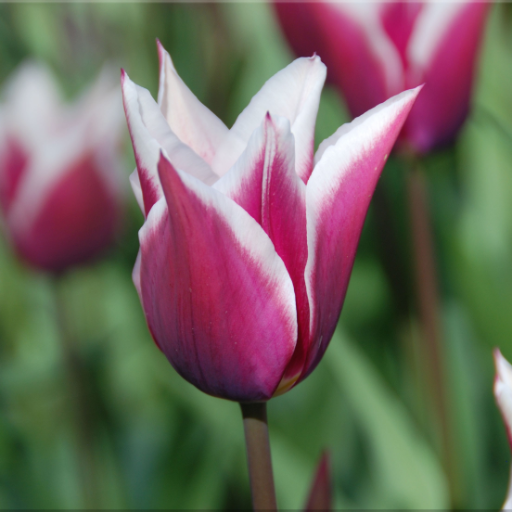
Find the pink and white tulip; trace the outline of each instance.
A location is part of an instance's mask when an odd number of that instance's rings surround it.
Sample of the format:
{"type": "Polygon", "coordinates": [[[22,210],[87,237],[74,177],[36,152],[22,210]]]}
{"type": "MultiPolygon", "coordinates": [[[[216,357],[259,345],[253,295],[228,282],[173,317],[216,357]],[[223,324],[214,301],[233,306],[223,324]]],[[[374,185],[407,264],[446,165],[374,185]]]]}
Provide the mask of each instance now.
{"type": "Polygon", "coordinates": [[[77,103],[70,106],[64,105],[50,70],[41,64],[27,63],[20,68],[7,84],[3,103],[0,107],[0,204],[5,230],[20,256],[35,267],[50,271],[61,271],[72,265],[82,263],[93,257],[113,240],[119,223],[123,196],[123,184],[119,161],[119,145],[122,127],[122,108],[119,88],[105,72],[77,103]]]}
{"type": "Polygon", "coordinates": [[[340,89],[353,116],[357,116],[397,93],[424,83],[424,89],[412,109],[400,138],[401,142],[421,154],[451,141],[462,124],[468,112],[475,70],[475,65],[488,6],[485,2],[359,2],[305,2],[293,3],[276,1],[275,6],[282,28],[295,53],[299,55],[310,55],[315,51],[329,67],[329,80],[340,89]]]}
{"type": "MultiPolygon", "coordinates": [[[[499,349],[494,349],[494,358],[496,370],[496,374],[494,384],[494,394],[505,425],[510,447],[512,448],[512,366],[502,355],[499,349]]],[[[506,500],[502,508],[504,510],[508,510],[512,509],[512,471],[506,500]]]]}
{"type": "Polygon", "coordinates": [[[140,252],[134,270],[134,279],[153,339],[180,375],[208,394],[238,401],[263,401],[286,391],[310,374],[322,357],[333,334],[342,307],[365,215],[380,172],[420,88],[404,92],[341,128],[314,152],[314,125],[327,69],[318,57],[298,59],[267,81],[230,129],[197,100],[178,75],[167,52],[159,44],[160,66],[160,86],[157,105],[148,91],[134,84],[123,71],[122,84],[125,110],[137,164],[131,183],[146,218],[140,233],[140,252]]]}

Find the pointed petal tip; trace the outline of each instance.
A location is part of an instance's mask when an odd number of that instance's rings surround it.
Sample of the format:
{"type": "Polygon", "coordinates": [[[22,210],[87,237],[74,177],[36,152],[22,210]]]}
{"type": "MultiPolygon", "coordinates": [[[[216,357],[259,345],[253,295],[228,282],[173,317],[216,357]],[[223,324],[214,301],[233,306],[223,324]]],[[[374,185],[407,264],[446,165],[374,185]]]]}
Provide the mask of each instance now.
{"type": "Polygon", "coordinates": [[[159,38],[156,38],[156,43],[158,55],[160,63],[160,65],[162,64],[165,53],[167,53],[159,38]]]}
{"type": "Polygon", "coordinates": [[[500,361],[498,360],[503,357],[499,348],[497,347],[496,347],[493,349],[493,353],[494,361],[496,362],[500,361]]]}
{"type": "Polygon", "coordinates": [[[498,376],[500,376],[503,371],[504,367],[506,367],[506,364],[509,364],[502,354],[499,348],[495,347],[493,350],[493,355],[494,363],[497,375],[498,376]]]}
{"type": "Polygon", "coordinates": [[[171,57],[169,53],[158,38],[156,38],[156,42],[158,54],[159,62],[159,66],[161,69],[167,59],[169,63],[170,64],[172,69],[174,70],[174,65],[171,57]]]}
{"type": "Polygon", "coordinates": [[[329,511],[332,510],[332,498],[331,475],[331,471],[330,456],[328,450],[323,450],[317,466],[316,470],[305,509],[306,512],[317,510],[329,511]]]}

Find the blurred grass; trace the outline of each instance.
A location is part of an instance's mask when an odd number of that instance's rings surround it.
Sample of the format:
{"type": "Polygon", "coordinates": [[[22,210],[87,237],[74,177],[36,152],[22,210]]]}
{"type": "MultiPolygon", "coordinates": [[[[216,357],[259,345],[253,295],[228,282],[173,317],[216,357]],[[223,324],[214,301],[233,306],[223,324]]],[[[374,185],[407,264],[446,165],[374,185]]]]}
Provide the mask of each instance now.
{"type": "MultiPolygon", "coordinates": [[[[178,377],[152,342],[130,277],[142,217],[132,199],[120,241],[101,262],[65,275],[61,284],[74,337],[86,366],[94,423],[94,452],[101,505],[106,508],[240,509],[251,506],[238,405],[208,397],[178,377]]],[[[278,501],[285,510],[302,507],[320,450],[331,449],[338,508],[447,508],[447,482],[441,469],[417,371],[418,355],[414,321],[406,320],[398,307],[396,287],[385,270],[377,236],[379,211],[373,206],[366,222],[340,326],[323,362],[306,382],[268,404],[278,501]]],[[[492,347],[499,344],[505,356],[512,359],[512,201],[512,98],[509,85],[512,81],[511,6],[494,6],[487,33],[472,113],[456,146],[427,160],[439,263],[442,281],[446,368],[459,490],[464,508],[499,508],[505,494],[510,456],[503,427],[492,398],[492,347]]],[[[158,73],[155,37],[169,49],[179,72],[195,94],[230,126],[264,81],[292,60],[268,4],[69,4],[0,4],[0,80],[4,80],[25,57],[44,59],[52,66],[69,98],[85,87],[106,60],[127,70],[133,80],[156,94],[158,73]]],[[[67,399],[67,386],[55,321],[55,290],[49,278],[23,267],[3,240],[0,244],[0,508],[82,508],[73,429],[67,399]]],[[[398,243],[394,250],[407,287],[409,283],[407,219],[404,206],[403,169],[391,160],[383,174],[382,187],[390,203],[398,243]]],[[[323,92],[317,128],[318,143],[349,118],[342,101],[332,89],[323,92]]],[[[130,145],[126,142],[126,176],[134,167],[130,145]]]]}

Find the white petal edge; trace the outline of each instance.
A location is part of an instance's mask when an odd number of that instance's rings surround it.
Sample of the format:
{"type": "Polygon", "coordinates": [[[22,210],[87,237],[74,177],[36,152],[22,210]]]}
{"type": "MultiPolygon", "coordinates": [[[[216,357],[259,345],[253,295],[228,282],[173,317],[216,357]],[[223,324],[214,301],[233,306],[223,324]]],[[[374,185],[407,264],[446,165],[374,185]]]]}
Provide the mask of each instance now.
{"type": "Polygon", "coordinates": [[[496,378],[494,384],[494,393],[504,419],[508,433],[512,434],[512,366],[502,355],[500,351],[497,348],[494,352],[494,356],[496,369],[496,378]]]}

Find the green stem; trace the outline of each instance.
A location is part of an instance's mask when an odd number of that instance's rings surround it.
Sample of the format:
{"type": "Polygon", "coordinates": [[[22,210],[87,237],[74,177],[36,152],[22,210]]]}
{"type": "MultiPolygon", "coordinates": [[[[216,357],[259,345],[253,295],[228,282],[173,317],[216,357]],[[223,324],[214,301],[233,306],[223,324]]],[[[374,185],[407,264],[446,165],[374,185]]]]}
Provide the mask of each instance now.
{"type": "Polygon", "coordinates": [[[419,316],[421,334],[423,341],[423,351],[425,355],[426,386],[437,421],[437,430],[439,437],[441,454],[452,492],[452,499],[456,499],[455,471],[450,439],[451,435],[451,427],[448,413],[447,394],[447,386],[443,364],[443,344],[440,317],[440,306],[437,271],[435,261],[435,253],[428,202],[428,193],[424,174],[417,161],[408,172],[407,187],[413,252],[417,307],[419,316]]]}
{"type": "Polygon", "coordinates": [[[277,510],[277,505],[274,484],[268,430],[266,407],[266,402],[259,403],[240,403],[241,407],[244,426],[249,472],[252,495],[253,506],[254,510],[277,510]]]}
{"type": "Polygon", "coordinates": [[[62,352],[63,363],[67,377],[69,410],[74,424],[74,430],[76,434],[76,454],[79,467],[79,474],[81,483],[83,504],[86,509],[93,510],[98,508],[98,500],[95,469],[94,452],[94,438],[91,406],[84,366],[78,348],[70,330],[67,320],[64,292],[62,279],[60,276],[55,278],[55,296],[56,316],[62,352]]]}

